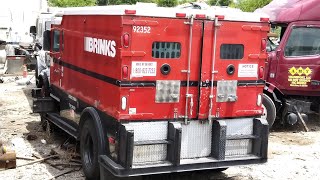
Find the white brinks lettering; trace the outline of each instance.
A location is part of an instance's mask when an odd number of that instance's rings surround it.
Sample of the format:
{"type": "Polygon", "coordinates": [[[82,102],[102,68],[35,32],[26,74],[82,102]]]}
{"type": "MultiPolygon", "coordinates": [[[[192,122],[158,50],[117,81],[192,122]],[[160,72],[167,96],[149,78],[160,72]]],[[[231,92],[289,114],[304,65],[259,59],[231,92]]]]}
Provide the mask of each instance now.
{"type": "Polygon", "coordinates": [[[84,49],[85,51],[94,53],[102,55],[111,57],[115,57],[116,55],[116,42],[113,40],[109,40],[96,38],[88,37],[84,37],[84,49]]]}

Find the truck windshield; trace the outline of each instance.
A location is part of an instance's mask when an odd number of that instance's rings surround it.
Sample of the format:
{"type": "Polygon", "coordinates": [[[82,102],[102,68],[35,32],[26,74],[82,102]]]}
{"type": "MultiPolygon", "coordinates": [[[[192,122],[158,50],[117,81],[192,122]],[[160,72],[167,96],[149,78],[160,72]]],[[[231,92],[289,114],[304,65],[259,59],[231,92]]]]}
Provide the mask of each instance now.
{"type": "Polygon", "coordinates": [[[294,27],[292,30],[287,43],[285,47],[285,55],[286,57],[295,56],[302,56],[319,55],[320,53],[320,28],[316,27],[294,27]]]}

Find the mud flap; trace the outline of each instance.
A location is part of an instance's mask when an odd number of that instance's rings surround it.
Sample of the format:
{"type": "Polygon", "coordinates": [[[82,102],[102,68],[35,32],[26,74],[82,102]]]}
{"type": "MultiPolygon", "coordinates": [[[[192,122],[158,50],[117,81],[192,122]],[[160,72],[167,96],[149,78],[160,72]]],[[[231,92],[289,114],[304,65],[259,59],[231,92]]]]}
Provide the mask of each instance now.
{"type": "Polygon", "coordinates": [[[257,138],[254,140],[253,145],[253,154],[262,158],[267,159],[268,153],[268,145],[269,127],[268,122],[264,119],[259,118],[255,118],[254,121],[254,126],[253,128],[254,134],[257,138]]]}
{"type": "Polygon", "coordinates": [[[34,98],[33,101],[33,105],[32,107],[33,113],[41,113],[54,112],[56,109],[55,100],[53,98],[49,97],[37,97],[39,98],[34,98]]]}

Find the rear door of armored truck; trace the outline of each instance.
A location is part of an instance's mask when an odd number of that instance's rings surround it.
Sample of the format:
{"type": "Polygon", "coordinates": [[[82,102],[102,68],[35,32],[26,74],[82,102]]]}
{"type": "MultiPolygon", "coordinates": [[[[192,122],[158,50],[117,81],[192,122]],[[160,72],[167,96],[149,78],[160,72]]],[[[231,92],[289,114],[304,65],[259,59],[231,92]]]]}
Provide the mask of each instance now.
{"type": "Polygon", "coordinates": [[[264,84],[261,78],[263,77],[264,65],[266,58],[266,35],[269,30],[268,22],[249,22],[225,21],[222,16],[221,20],[216,21],[205,21],[204,28],[201,71],[199,115],[200,119],[212,118],[256,116],[261,114],[261,94],[264,84]]]}
{"type": "Polygon", "coordinates": [[[124,67],[129,67],[130,77],[127,77],[128,86],[129,107],[124,114],[128,114],[133,118],[151,118],[170,119],[174,118],[203,119],[225,117],[252,116],[260,115],[262,111],[258,100],[264,84],[262,80],[264,65],[266,58],[266,35],[269,30],[268,22],[242,22],[220,21],[217,27],[212,20],[201,20],[196,18],[191,24],[191,19],[179,18],[174,19],[137,17],[133,20],[125,16],[124,25],[124,31],[128,33],[128,37],[122,38],[130,41],[129,46],[121,51],[125,63],[124,67]],[[211,70],[214,63],[214,71],[211,70]]]}
{"type": "Polygon", "coordinates": [[[177,17],[169,18],[160,18],[138,17],[123,17],[124,31],[123,41],[124,47],[122,50],[123,67],[128,67],[130,73],[127,77],[123,77],[122,85],[123,89],[122,94],[127,89],[128,104],[129,108],[121,113],[130,115],[123,115],[124,118],[141,119],[196,119],[198,114],[199,74],[201,57],[202,35],[202,21],[187,19],[185,13],[177,13],[177,17]]]}

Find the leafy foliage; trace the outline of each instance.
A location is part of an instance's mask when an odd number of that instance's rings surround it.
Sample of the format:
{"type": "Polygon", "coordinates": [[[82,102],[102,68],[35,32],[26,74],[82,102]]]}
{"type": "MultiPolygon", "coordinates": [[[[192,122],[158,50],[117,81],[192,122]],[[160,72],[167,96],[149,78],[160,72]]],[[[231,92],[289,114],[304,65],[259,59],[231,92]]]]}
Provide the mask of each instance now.
{"type": "Polygon", "coordinates": [[[173,7],[177,5],[178,5],[178,0],[158,0],[157,2],[158,6],[165,7],[173,7]]]}
{"type": "Polygon", "coordinates": [[[75,7],[88,6],[92,6],[96,4],[96,0],[49,0],[49,4],[52,6],[65,7],[75,7]]]}
{"type": "Polygon", "coordinates": [[[179,0],[179,4],[183,4],[187,3],[196,2],[196,0],[179,0]]]}
{"type": "Polygon", "coordinates": [[[152,3],[156,3],[156,0],[97,0],[97,5],[101,6],[106,5],[112,5],[127,4],[136,4],[138,2],[152,3]]]}
{"type": "Polygon", "coordinates": [[[255,11],[257,9],[263,7],[271,2],[273,0],[238,0],[238,4],[237,2],[235,5],[236,8],[240,8],[242,11],[251,12],[255,11]]]}
{"type": "Polygon", "coordinates": [[[209,0],[208,3],[209,5],[213,6],[217,5],[218,6],[229,6],[231,4],[232,0],[209,0]]]}
{"type": "MultiPolygon", "coordinates": [[[[49,4],[52,6],[65,7],[76,7],[83,6],[104,5],[108,5],[129,4],[135,4],[138,2],[157,3],[159,7],[160,6],[165,7],[173,7],[179,4],[181,4],[190,2],[194,2],[197,0],[49,0],[49,4]]],[[[248,11],[251,12],[258,8],[262,7],[266,5],[272,1],[273,0],[239,0],[235,3],[231,0],[208,0],[208,5],[229,6],[239,8],[244,11],[248,11]]]]}
{"type": "MultiPolygon", "coordinates": [[[[173,7],[179,4],[182,4],[191,2],[195,2],[197,0],[48,0],[50,5],[50,6],[67,7],[73,7],[90,6],[97,5],[101,6],[108,5],[130,4],[136,4],[137,2],[154,3],[158,4],[158,6],[167,7],[173,7]]],[[[226,2],[233,1],[231,0],[218,0],[221,1],[218,5],[226,5],[226,2]]],[[[209,0],[212,1],[218,1],[216,0],[209,0]]]]}

